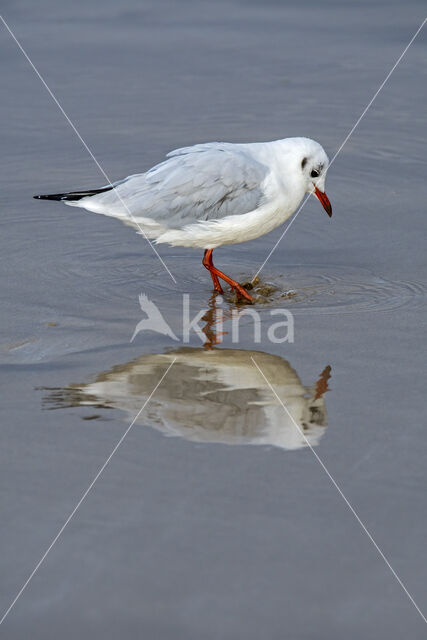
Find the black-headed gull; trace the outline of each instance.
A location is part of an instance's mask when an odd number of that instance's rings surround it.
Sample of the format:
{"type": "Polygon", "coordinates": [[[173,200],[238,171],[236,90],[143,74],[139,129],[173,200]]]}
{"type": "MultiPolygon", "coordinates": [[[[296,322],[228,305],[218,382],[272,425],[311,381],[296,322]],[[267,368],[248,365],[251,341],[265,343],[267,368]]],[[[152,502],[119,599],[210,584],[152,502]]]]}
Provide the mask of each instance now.
{"type": "Polygon", "coordinates": [[[327,155],[320,144],[308,138],[298,137],[262,143],[240,144],[211,142],[178,149],[169,153],[166,160],[144,173],[136,174],[102,188],[56,194],[33,196],[38,199],[59,200],[69,205],[121,219],[125,223],[138,228],[143,234],[159,243],[204,248],[203,264],[210,272],[215,290],[223,293],[219,278],[228,283],[239,295],[252,302],[251,296],[240,284],[216,268],[213,263],[212,252],[216,247],[250,240],[269,232],[280,225],[294,213],[306,193],[315,194],[328,214],[332,216],[332,208],[325,192],[325,179],[329,163],[327,155]]]}

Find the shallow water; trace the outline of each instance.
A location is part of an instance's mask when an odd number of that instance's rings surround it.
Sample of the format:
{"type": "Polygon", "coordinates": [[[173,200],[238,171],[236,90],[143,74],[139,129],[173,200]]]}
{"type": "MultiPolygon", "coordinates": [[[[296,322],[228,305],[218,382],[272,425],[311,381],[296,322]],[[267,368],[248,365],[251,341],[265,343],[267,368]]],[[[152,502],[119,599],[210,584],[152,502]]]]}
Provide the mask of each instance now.
{"type": "MultiPolygon", "coordinates": [[[[217,326],[206,331],[213,348],[205,349],[196,333],[182,345],[182,293],[190,293],[190,314],[213,311],[209,278],[196,251],[158,248],[178,283],[174,284],[144,239],[115,220],[31,199],[32,194],[102,185],[105,180],[8,34],[4,31],[0,46],[3,64],[1,116],[2,136],[1,296],[3,304],[0,350],[4,394],[0,452],[1,550],[0,615],[6,609],[174,357],[177,361],[3,625],[5,637],[184,638],[396,639],[425,637],[425,624],[332,484],[293,422],[297,422],[422,610],[427,610],[425,547],[426,440],[424,419],[425,233],[426,32],[421,33],[329,171],[326,189],[335,213],[330,221],[317,202],[309,201],[260,274],[273,291],[258,303],[262,341],[255,342],[252,318],[241,316],[239,343],[233,343],[230,321],[226,320],[221,344],[217,326]],[[143,292],[156,304],[178,340],[152,331],[133,332],[143,316],[137,297],[143,292]],[[266,338],[273,311],[284,307],[295,315],[295,342],[272,345],[266,338]],[[255,359],[291,414],[286,413],[254,366],[255,359]]],[[[110,177],[118,178],[153,165],[171,148],[207,140],[263,140],[301,134],[316,138],[333,155],[424,17],[423,3],[382,2],[351,6],[338,3],[220,2],[103,3],[61,4],[46,0],[37,4],[4,2],[3,15],[110,177]]],[[[255,275],[282,231],[278,230],[255,241],[214,251],[217,265],[245,281],[255,275]]],[[[235,308],[227,291],[221,305],[226,315],[235,308]]]]}
{"type": "MultiPolygon", "coordinates": [[[[327,425],[327,415],[323,396],[328,390],[330,367],[326,366],[316,383],[307,387],[302,384],[295,370],[281,357],[253,350],[182,348],[162,354],[152,354],[141,356],[130,362],[116,366],[110,371],[99,374],[93,383],[74,384],[65,389],[46,389],[45,407],[52,409],[82,406],[103,409],[117,408],[125,412],[129,423],[138,415],[136,423],[150,426],[170,436],[179,436],[193,442],[232,444],[272,445],[288,450],[317,445],[327,425]],[[166,377],[144,414],[138,414],[141,407],[148,400],[152,380],[160,380],[169,364],[174,364],[173,375],[166,377]],[[255,360],[290,413],[284,412],[283,407],[255,366],[255,360]]],[[[101,414],[83,415],[84,420],[101,418],[101,414]]]]}

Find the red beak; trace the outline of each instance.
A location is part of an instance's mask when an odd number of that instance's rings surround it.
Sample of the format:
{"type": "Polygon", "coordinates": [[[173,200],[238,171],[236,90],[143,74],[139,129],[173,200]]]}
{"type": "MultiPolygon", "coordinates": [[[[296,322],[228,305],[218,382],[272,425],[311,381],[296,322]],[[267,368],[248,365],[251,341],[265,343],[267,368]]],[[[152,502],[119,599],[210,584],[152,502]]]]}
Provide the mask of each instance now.
{"type": "Polygon", "coordinates": [[[321,191],[315,186],[314,185],[315,190],[315,194],[321,203],[330,218],[332,215],[332,207],[326,193],[325,193],[321,191]]]}

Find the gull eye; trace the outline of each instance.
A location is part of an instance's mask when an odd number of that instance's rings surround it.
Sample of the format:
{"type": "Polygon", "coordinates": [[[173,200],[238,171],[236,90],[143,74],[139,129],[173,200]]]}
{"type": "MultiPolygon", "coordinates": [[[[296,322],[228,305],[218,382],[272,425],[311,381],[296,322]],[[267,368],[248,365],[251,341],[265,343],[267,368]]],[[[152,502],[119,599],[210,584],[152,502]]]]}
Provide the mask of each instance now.
{"type": "Polygon", "coordinates": [[[315,178],[319,176],[319,171],[318,171],[314,169],[313,169],[310,174],[312,178],[315,178]]]}

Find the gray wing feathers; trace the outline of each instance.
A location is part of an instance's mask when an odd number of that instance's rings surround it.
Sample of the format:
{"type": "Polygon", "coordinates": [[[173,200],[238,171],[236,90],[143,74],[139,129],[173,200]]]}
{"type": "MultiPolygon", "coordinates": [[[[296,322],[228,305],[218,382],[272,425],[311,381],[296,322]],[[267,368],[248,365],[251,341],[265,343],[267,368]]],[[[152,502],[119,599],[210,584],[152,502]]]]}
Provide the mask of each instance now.
{"type": "Polygon", "coordinates": [[[151,219],[170,228],[178,228],[198,221],[218,219],[231,215],[244,214],[257,208],[263,197],[262,184],[267,174],[267,167],[255,160],[243,146],[221,143],[209,143],[175,150],[168,154],[168,159],[152,168],[147,173],[131,176],[116,184],[117,195],[113,190],[90,199],[97,200],[96,207],[109,208],[109,215],[114,215],[113,209],[121,209],[121,217],[127,216],[120,198],[135,218],[151,219]]]}

